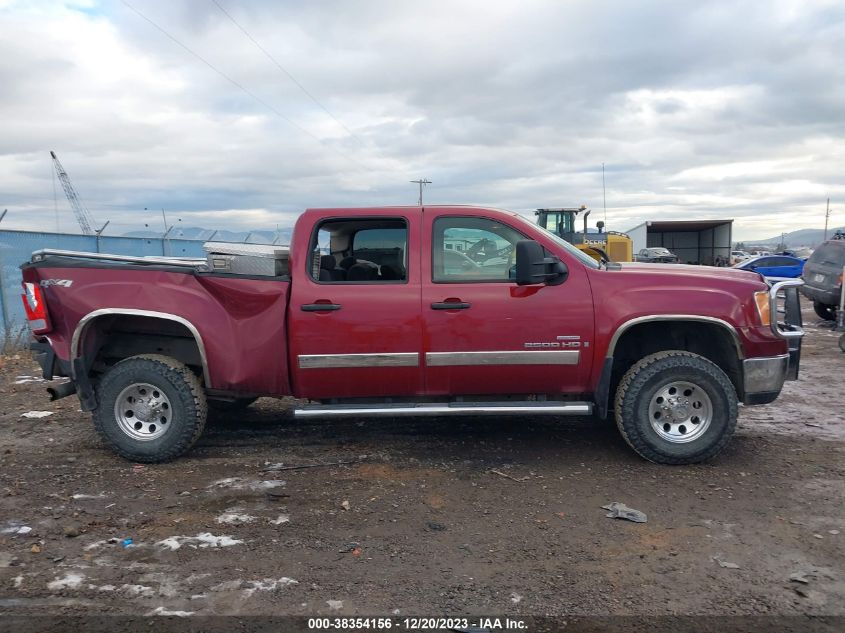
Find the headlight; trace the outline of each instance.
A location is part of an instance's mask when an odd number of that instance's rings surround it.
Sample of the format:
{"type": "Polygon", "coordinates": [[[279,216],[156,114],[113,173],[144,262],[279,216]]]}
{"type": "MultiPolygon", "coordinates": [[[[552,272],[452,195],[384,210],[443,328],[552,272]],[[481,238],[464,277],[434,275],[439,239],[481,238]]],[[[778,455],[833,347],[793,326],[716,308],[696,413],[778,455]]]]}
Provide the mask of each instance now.
{"type": "Polygon", "coordinates": [[[754,293],[754,297],[760,319],[762,325],[767,326],[771,325],[770,300],[768,291],[759,291],[754,293]]]}

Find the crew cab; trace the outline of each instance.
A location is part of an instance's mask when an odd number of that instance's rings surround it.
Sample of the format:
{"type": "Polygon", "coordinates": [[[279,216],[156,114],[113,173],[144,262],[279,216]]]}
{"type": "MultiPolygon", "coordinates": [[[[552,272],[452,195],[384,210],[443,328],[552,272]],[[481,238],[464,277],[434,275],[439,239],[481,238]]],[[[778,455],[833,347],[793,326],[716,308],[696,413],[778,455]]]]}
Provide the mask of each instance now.
{"type": "Polygon", "coordinates": [[[54,398],[76,393],[104,442],[123,457],[140,462],[163,462],[187,452],[203,431],[209,407],[242,407],[260,396],[293,396],[306,402],[293,410],[297,417],[529,415],[613,417],[626,442],[645,459],[666,464],[685,464],[712,458],[729,442],[736,424],[738,403],[753,405],[775,401],[785,380],[797,378],[802,332],[797,279],[768,286],[758,273],[693,266],[597,262],[554,234],[509,211],[462,206],[309,209],[297,220],[290,248],[206,243],[207,259],[149,258],[49,250],[38,251],[22,266],[25,307],[45,379],[68,375],[70,382],[50,388],[54,398]]]}

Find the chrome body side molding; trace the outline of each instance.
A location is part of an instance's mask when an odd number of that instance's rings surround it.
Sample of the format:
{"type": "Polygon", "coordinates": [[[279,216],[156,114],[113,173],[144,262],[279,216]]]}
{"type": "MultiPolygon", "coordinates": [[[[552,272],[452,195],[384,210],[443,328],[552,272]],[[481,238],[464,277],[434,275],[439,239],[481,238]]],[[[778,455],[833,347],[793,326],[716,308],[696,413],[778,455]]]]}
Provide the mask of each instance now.
{"type": "Polygon", "coordinates": [[[425,358],[427,366],[479,366],[518,365],[574,365],[579,362],[580,352],[576,350],[538,350],[534,351],[478,351],[456,352],[427,352],[425,358]]]}
{"type": "Polygon", "coordinates": [[[81,340],[88,325],[98,317],[117,315],[135,316],[157,318],[176,322],[186,327],[194,338],[197,344],[203,367],[203,375],[206,389],[212,387],[209,373],[207,356],[203,340],[198,330],[191,322],[184,318],[174,314],[128,308],[103,308],[88,313],[79,321],[72,336],[70,350],[70,360],[72,364],[79,357],[81,340]]]}
{"type": "Polygon", "coordinates": [[[374,367],[419,367],[419,353],[361,353],[359,354],[328,354],[298,355],[299,369],[353,368],[374,367]]]}

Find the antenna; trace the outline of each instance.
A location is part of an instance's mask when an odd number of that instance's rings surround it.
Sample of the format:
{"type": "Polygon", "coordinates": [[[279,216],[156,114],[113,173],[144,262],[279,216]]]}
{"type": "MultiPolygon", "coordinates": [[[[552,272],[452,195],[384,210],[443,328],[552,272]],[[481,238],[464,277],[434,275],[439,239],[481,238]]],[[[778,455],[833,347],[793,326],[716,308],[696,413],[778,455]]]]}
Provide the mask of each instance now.
{"type": "Polygon", "coordinates": [[[602,166],[602,179],[603,195],[604,217],[604,224],[606,228],[607,222],[607,214],[606,199],[605,176],[605,165],[603,161],[602,166]]]}
{"type": "Polygon", "coordinates": [[[419,185],[419,195],[418,206],[423,206],[423,189],[424,185],[430,184],[433,182],[425,178],[421,178],[423,179],[413,180],[409,182],[419,185]]]}

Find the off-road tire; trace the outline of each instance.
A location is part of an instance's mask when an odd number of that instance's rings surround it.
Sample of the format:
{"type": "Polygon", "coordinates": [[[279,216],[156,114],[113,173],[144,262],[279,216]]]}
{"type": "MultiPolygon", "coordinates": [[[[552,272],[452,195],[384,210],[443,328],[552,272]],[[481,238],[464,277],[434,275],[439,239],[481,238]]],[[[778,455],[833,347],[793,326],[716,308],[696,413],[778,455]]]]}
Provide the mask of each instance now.
{"type": "Polygon", "coordinates": [[[624,375],[617,389],[615,399],[615,414],[617,426],[626,442],[642,457],[652,462],[673,465],[691,464],[707,460],[718,454],[729,442],[735,429],[738,412],[736,391],[729,378],[718,366],[701,356],[685,351],[673,350],[656,353],[645,357],[633,365],[624,375]],[[673,381],[684,381],[695,384],[706,393],[712,403],[713,415],[708,427],[698,439],[685,443],[673,443],[660,437],[652,427],[649,417],[649,404],[652,397],[662,386],[673,381]]]}
{"type": "Polygon", "coordinates": [[[836,320],[836,310],[835,306],[831,306],[817,301],[813,301],[813,306],[815,313],[821,318],[825,320],[832,321],[836,320]]]}
{"type": "Polygon", "coordinates": [[[92,413],[95,428],[104,442],[118,454],[128,460],[146,463],[158,463],[172,460],[188,451],[202,434],[207,419],[207,406],[205,394],[200,380],[187,366],[169,357],[158,355],[139,355],[122,360],[109,369],[98,382],[96,389],[98,406],[92,413]],[[172,411],[169,429],[159,437],[146,441],[134,439],[121,429],[115,415],[115,402],[123,389],[135,383],[149,383],[157,388],[168,397],[172,411]]]}
{"type": "Polygon", "coordinates": [[[844,353],[845,351],[845,334],[843,334],[839,339],[838,343],[840,348],[844,353]]]}
{"type": "Polygon", "coordinates": [[[219,413],[231,413],[241,411],[252,405],[257,399],[257,397],[250,397],[248,398],[238,398],[234,400],[224,400],[208,399],[208,406],[209,410],[219,413]]]}

